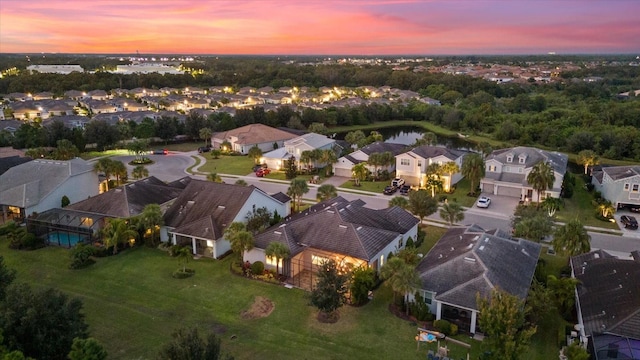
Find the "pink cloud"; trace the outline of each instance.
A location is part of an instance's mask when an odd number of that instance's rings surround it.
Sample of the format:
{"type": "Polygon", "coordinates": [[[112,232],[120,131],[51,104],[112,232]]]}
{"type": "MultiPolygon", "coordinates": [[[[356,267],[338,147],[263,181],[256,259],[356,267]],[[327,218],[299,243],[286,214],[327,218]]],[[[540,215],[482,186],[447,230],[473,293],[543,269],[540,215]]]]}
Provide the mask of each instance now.
{"type": "Polygon", "coordinates": [[[102,52],[191,53],[338,54],[380,54],[495,53],[499,51],[525,52],[556,51],[589,52],[606,51],[640,51],[640,24],[635,17],[640,11],[640,2],[622,0],[545,2],[525,0],[501,1],[377,1],[373,0],[293,1],[278,0],[197,2],[184,0],[164,1],[142,0],[104,0],[91,2],[89,6],[80,8],[77,1],[65,0],[51,1],[32,0],[28,1],[4,1],[0,10],[0,52],[102,52]]]}

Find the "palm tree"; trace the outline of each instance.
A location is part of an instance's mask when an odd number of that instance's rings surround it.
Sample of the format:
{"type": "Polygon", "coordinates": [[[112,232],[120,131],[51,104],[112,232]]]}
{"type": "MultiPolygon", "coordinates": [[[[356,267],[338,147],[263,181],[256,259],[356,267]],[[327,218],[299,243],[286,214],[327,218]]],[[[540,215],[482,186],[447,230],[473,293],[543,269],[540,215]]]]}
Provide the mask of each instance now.
{"type": "Polygon", "coordinates": [[[422,137],[422,138],[417,140],[415,144],[415,146],[428,145],[435,145],[437,142],[437,137],[435,133],[431,132],[425,132],[422,137]]]}
{"type": "Polygon", "coordinates": [[[431,197],[435,198],[435,194],[438,190],[442,189],[443,183],[439,178],[433,176],[429,176],[425,184],[425,188],[431,192],[431,197]]]}
{"type": "Polygon", "coordinates": [[[447,162],[441,166],[441,170],[443,173],[448,175],[447,183],[445,189],[445,190],[450,192],[451,191],[453,175],[459,172],[460,172],[460,168],[457,163],[453,161],[448,161],[450,162],[447,162]]]}
{"type": "Polygon", "coordinates": [[[405,197],[399,196],[395,196],[389,201],[388,206],[390,207],[397,206],[404,209],[407,209],[409,205],[409,201],[405,197]]]}
{"type": "Polygon", "coordinates": [[[204,127],[199,130],[199,135],[200,139],[204,140],[204,145],[207,146],[209,142],[210,144],[212,134],[212,130],[210,128],[204,127]]]}
{"type": "Polygon", "coordinates": [[[212,172],[207,175],[207,180],[213,182],[217,183],[221,183],[223,182],[221,177],[220,176],[220,175],[215,172],[212,172]]]}
{"type": "Polygon", "coordinates": [[[279,274],[279,266],[280,260],[288,258],[290,255],[290,250],[285,244],[275,241],[270,243],[265,250],[265,255],[268,257],[275,258],[276,262],[276,274],[279,274]]]}
{"type": "Polygon", "coordinates": [[[304,164],[307,171],[310,169],[310,165],[313,160],[312,159],[312,151],[308,150],[306,150],[301,153],[299,161],[304,164]]]}
{"type": "Polygon", "coordinates": [[[330,184],[325,184],[318,187],[316,197],[318,201],[322,201],[336,197],[337,197],[337,190],[335,186],[330,184]]]}
{"type": "Polygon", "coordinates": [[[141,179],[149,176],[149,172],[144,165],[137,165],[132,171],[132,177],[135,179],[141,179]]]}
{"type": "Polygon", "coordinates": [[[135,154],[136,158],[136,160],[142,160],[142,157],[144,153],[148,150],[149,145],[149,141],[146,139],[139,139],[133,141],[128,144],[127,145],[127,150],[131,153],[135,154]]]}
{"type": "Polygon", "coordinates": [[[582,254],[590,251],[590,237],[583,225],[578,219],[572,219],[563,226],[556,229],[552,243],[554,250],[561,255],[573,256],[582,254]]]}
{"type": "Polygon", "coordinates": [[[128,174],[127,169],[123,162],[116,160],[112,162],[112,171],[116,178],[116,183],[118,186],[122,184],[120,183],[127,178],[128,174]]]}
{"type": "Polygon", "coordinates": [[[287,195],[291,197],[294,202],[296,211],[299,211],[302,198],[303,195],[310,191],[309,190],[307,183],[304,179],[293,179],[291,182],[289,187],[287,191],[287,195]]]}
{"type": "Polygon", "coordinates": [[[174,252],[176,256],[182,264],[183,268],[182,272],[186,274],[186,266],[191,259],[193,258],[192,249],[188,247],[181,247],[174,252]]]}
{"type": "Polygon", "coordinates": [[[114,161],[109,158],[100,158],[94,165],[94,171],[104,173],[106,180],[105,192],[109,190],[109,183],[111,175],[113,172],[113,162],[114,161]]]}
{"type": "Polygon", "coordinates": [[[245,224],[240,222],[234,222],[225,230],[224,235],[225,237],[230,243],[232,251],[237,255],[240,261],[242,260],[244,251],[251,250],[254,246],[254,241],[253,234],[247,230],[245,224]]]}
{"type": "Polygon", "coordinates": [[[158,237],[158,232],[160,228],[163,224],[163,214],[161,209],[158,204],[147,204],[140,215],[141,224],[144,228],[146,233],[150,234],[151,243],[154,247],[157,243],[156,240],[158,237]]]}
{"type": "Polygon", "coordinates": [[[255,145],[251,147],[248,152],[248,157],[254,159],[254,163],[256,164],[260,163],[260,160],[263,154],[262,150],[256,145],[255,145]]]}
{"type": "Polygon", "coordinates": [[[352,167],[352,173],[355,180],[355,184],[356,186],[360,186],[360,181],[365,180],[368,174],[367,163],[365,162],[360,162],[352,167]]]}
{"type": "Polygon", "coordinates": [[[584,174],[586,175],[589,167],[592,166],[597,165],[599,162],[599,158],[597,154],[593,151],[591,150],[583,150],[578,153],[577,163],[580,164],[584,166],[584,174]]]}
{"type": "Polygon", "coordinates": [[[532,168],[526,179],[527,181],[537,193],[537,207],[541,206],[540,205],[540,201],[541,193],[548,189],[552,187],[555,179],[553,168],[549,163],[541,161],[535,164],[532,168]]]}
{"type": "Polygon", "coordinates": [[[469,179],[471,188],[470,193],[475,194],[479,186],[479,182],[481,178],[485,176],[485,166],[484,159],[481,155],[477,153],[472,153],[474,154],[469,154],[464,157],[461,169],[461,174],[469,179]]]}
{"type": "Polygon", "coordinates": [[[442,219],[448,222],[450,226],[457,222],[464,220],[464,212],[463,207],[456,203],[445,203],[440,210],[439,214],[442,219]]]}
{"type": "Polygon", "coordinates": [[[562,200],[558,198],[552,197],[549,196],[544,199],[542,203],[543,209],[547,210],[548,215],[549,217],[553,217],[562,204],[562,200]]]}
{"type": "Polygon", "coordinates": [[[129,223],[124,219],[118,219],[114,218],[114,219],[109,220],[107,224],[103,230],[103,239],[107,248],[113,246],[113,255],[117,254],[118,250],[118,245],[130,240],[131,239],[135,239],[137,235],[137,232],[130,228],[129,223]]]}
{"type": "Polygon", "coordinates": [[[600,213],[601,213],[602,217],[607,218],[615,212],[615,208],[611,202],[607,200],[600,203],[597,208],[600,213]]]}
{"type": "Polygon", "coordinates": [[[328,176],[332,167],[338,160],[336,153],[333,149],[327,149],[322,151],[322,154],[320,160],[323,164],[325,164],[324,170],[325,174],[325,177],[328,176]]]}
{"type": "MultiPolygon", "coordinates": [[[[394,302],[395,302],[395,293],[403,294],[406,299],[406,295],[419,287],[420,280],[414,266],[406,263],[399,257],[393,257],[387,261],[387,262],[381,269],[381,277],[389,282],[389,284],[394,292],[394,302]]],[[[408,316],[409,307],[407,303],[406,310],[408,316]]]]}
{"type": "Polygon", "coordinates": [[[379,171],[379,167],[382,166],[383,159],[382,158],[382,153],[375,152],[370,154],[367,160],[368,164],[372,166],[373,166],[373,179],[376,180],[378,179],[379,171]]]}

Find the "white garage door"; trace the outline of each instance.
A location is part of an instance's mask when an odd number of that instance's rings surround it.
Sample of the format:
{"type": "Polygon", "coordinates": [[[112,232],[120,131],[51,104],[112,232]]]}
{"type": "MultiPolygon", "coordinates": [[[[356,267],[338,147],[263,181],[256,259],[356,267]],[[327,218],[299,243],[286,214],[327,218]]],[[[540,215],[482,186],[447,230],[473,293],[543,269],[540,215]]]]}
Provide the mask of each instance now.
{"type": "Polygon", "coordinates": [[[498,188],[497,195],[501,195],[506,196],[520,198],[521,194],[521,190],[520,188],[516,188],[501,186],[499,187],[498,188]]]}

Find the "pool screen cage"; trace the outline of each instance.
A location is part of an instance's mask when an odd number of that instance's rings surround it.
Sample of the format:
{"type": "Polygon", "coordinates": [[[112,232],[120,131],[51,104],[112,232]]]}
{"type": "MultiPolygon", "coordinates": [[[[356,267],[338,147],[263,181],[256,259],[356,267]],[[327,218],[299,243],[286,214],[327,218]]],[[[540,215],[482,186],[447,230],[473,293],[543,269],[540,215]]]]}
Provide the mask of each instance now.
{"type": "Polygon", "coordinates": [[[80,242],[86,243],[92,241],[102,227],[104,226],[107,216],[100,214],[80,211],[61,209],[52,209],[28,218],[26,222],[28,231],[44,239],[49,245],[57,245],[67,247],[72,247],[78,241],[71,241],[71,239],[80,239],[80,242]]]}

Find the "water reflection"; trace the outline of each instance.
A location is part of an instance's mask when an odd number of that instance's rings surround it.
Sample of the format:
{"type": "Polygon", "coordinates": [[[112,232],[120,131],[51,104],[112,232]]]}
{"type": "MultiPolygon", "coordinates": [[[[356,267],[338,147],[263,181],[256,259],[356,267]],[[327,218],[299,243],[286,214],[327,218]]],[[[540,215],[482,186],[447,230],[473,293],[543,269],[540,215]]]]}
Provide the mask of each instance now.
{"type": "MultiPolygon", "coordinates": [[[[382,128],[376,131],[382,134],[384,141],[390,143],[394,143],[406,145],[411,145],[421,138],[426,131],[419,127],[402,126],[404,127],[400,127],[382,128]]],[[[446,137],[441,135],[437,135],[437,145],[444,146],[448,148],[465,150],[478,151],[476,144],[459,137],[446,137]]],[[[338,133],[335,138],[343,140],[347,133],[338,133]]],[[[365,135],[369,136],[369,132],[365,132],[365,135]]]]}

